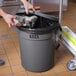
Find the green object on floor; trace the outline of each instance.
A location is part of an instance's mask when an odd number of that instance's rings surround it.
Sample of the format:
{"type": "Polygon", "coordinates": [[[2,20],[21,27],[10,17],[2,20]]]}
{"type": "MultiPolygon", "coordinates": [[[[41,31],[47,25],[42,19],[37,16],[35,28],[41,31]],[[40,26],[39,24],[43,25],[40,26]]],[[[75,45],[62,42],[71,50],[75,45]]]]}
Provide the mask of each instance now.
{"type": "Polygon", "coordinates": [[[76,38],[72,35],[71,35],[69,30],[68,32],[65,28],[64,30],[63,28],[62,33],[68,40],[70,42],[75,46],[76,46],[76,38]]]}

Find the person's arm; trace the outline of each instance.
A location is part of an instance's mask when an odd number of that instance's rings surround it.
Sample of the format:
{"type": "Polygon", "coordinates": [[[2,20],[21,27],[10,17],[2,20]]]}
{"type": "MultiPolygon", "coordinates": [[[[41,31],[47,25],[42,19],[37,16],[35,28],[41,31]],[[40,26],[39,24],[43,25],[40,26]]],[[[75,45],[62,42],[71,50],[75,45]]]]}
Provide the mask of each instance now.
{"type": "Polygon", "coordinates": [[[32,4],[26,0],[21,0],[21,1],[24,5],[26,13],[28,14],[29,9],[32,9],[34,12],[35,10],[32,4]]]}
{"type": "Polygon", "coordinates": [[[0,16],[4,17],[2,16],[5,15],[5,12],[0,8],[0,16]]]}

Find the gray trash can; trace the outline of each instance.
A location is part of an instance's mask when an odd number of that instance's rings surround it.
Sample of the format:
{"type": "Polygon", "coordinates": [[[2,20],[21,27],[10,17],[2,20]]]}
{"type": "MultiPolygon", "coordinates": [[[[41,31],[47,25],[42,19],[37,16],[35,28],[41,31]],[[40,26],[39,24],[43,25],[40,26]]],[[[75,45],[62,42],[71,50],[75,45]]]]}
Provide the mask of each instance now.
{"type": "Polygon", "coordinates": [[[34,27],[19,26],[17,27],[19,30],[19,35],[20,47],[21,59],[21,63],[24,68],[30,71],[39,72],[46,71],[53,67],[54,65],[54,52],[57,46],[56,43],[57,43],[56,40],[56,33],[60,27],[58,22],[57,19],[52,20],[52,18],[45,14],[39,13],[40,14],[35,13],[37,14],[33,14],[39,17],[38,18],[34,26],[34,27]]]}

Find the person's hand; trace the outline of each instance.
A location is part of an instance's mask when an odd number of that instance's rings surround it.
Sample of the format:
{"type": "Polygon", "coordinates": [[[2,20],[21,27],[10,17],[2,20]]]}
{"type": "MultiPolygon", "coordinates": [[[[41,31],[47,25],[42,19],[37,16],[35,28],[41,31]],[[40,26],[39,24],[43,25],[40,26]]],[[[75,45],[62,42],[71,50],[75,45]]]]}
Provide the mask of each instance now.
{"type": "Polygon", "coordinates": [[[34,12],[36,9],[40,9],[40,7],[38,6],[34,6],[30,3],[27,1],[23,3],[25,8],[26,14],[28,14],[30,9],[32,9],[34,12]]]}
{"type": "Polygon", "coordinates": [[[9,14],[4,13],[6,14],[3,15],[4,20],[5,20],[9,27],[11,27],[15,26],[15,24],[13,20],[13,19],[17,17],[9,14]]]}
{"type": "Polygon", "coordinates": [[[34,9],[32,4],[28,2],[24,2],[26,3],[23,3],[25,8],[26,13],[28,14],[29,13],[29,9],[32,9],[34,11],[36,10],[34,9]]]}

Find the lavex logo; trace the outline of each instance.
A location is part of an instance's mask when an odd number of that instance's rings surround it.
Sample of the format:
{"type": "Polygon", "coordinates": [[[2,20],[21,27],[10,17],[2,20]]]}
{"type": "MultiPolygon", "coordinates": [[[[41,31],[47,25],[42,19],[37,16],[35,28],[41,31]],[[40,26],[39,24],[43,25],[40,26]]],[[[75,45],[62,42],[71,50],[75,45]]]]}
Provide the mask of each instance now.
{"type": "Polygon", "coordinates": [[[40,37],[39,36],[38,34],[30,34],[29,37],[32,38],[36,39],[40,37]]]}

